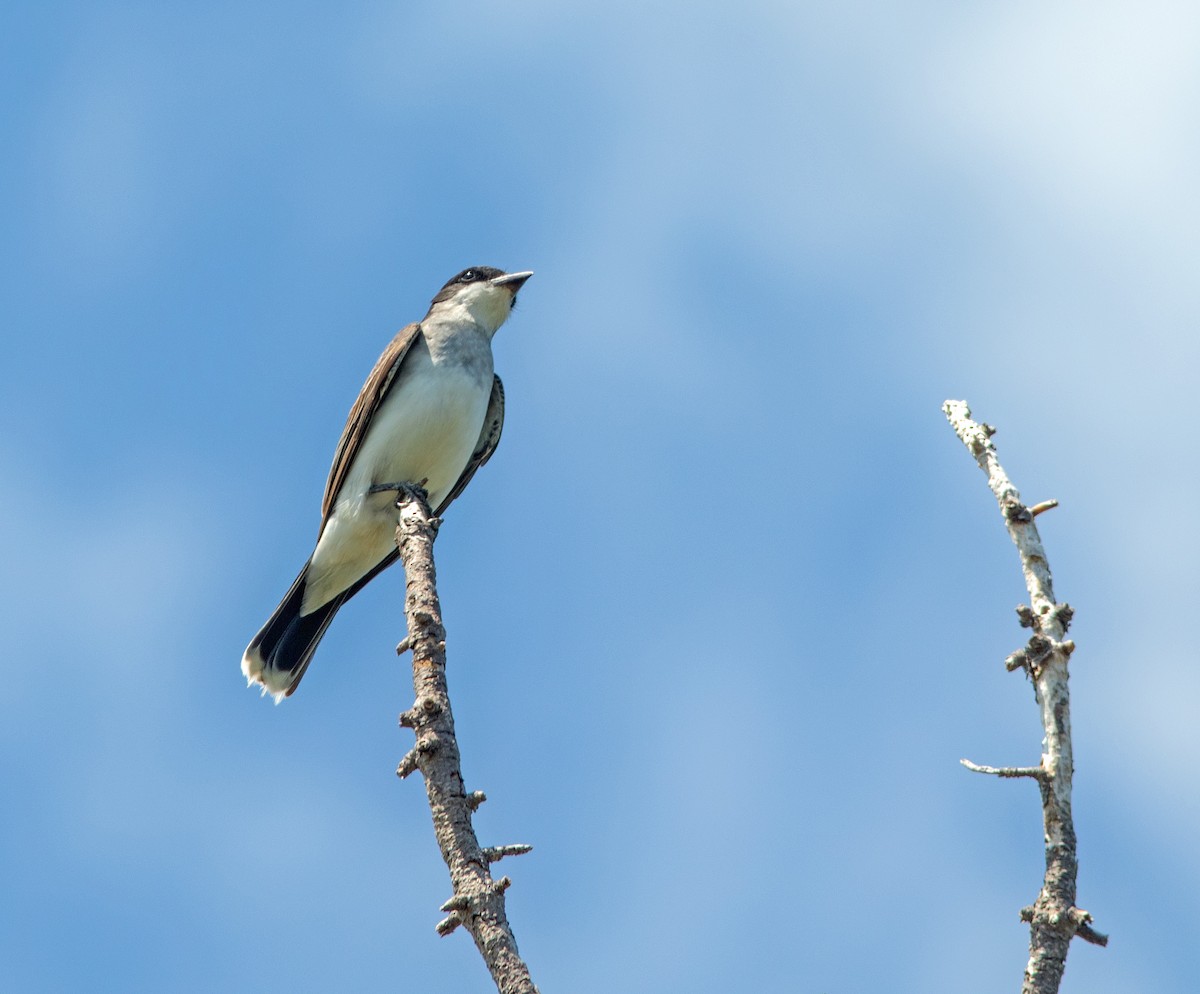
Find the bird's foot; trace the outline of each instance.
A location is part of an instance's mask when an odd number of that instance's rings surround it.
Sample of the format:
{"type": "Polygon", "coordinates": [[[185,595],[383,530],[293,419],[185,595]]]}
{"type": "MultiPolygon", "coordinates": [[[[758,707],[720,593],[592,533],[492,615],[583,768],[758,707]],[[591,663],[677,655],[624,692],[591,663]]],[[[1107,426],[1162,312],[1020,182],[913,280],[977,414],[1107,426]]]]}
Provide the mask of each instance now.
{"type": "Polygon", "coordinates": [[[398,504],[403,497],[416,498],[428,502],[428,494],[424,487],[429,480],[423,479],[417,483],[407,482],[400,482],[373,484],[367,490],[368,494],[396,492],[398,504]]]}

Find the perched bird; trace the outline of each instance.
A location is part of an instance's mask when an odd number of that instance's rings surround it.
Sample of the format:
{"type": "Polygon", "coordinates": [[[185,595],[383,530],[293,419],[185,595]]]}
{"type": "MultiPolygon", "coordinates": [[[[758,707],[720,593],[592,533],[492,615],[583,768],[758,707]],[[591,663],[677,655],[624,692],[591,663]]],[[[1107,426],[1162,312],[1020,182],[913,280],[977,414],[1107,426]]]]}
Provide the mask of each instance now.
{"type": "Polygon", "coordinates": [[[322,504],[322,520],[315,550],[276,610],[246,649],[241,666],[249,685],[259,684],[278,701],[294,692],[337,610],[367,583],[398,558],[395,542],[395,494],[371,489],[389,483],[421,484],[427,491],[430,505],[439,516],[490,458],[500,439],[504,414],[503,384],[493,370],[492,337],[510,314],[518,292],[532,272],[505,273],[492,267],[474,267],[457,274],[438,291],[425,318],[402,329],[385,349],[353,405],[335,453],[322,504]]]}

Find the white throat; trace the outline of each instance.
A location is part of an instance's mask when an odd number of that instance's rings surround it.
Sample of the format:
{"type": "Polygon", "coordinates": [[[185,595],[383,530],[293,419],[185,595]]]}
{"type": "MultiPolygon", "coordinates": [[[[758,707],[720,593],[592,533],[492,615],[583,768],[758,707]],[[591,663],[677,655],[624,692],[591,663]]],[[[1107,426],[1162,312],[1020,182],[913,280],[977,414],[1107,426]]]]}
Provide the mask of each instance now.
{"type": "Polygon", "coordinates": [[[485,282],[464,285],[451,299],[434,304],[428,317],[441,321],[454,322],[464,321],[474,323],[490,338],[508,318],[511,312],[513,295],[506,288],[493,286],[485,282]]]}

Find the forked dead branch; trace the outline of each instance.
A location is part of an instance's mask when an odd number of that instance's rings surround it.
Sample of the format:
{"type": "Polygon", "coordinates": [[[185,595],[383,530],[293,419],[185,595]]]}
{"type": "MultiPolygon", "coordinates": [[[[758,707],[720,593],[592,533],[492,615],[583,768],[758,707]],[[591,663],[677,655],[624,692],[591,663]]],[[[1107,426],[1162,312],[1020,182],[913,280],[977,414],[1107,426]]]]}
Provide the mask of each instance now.
{"type": "Polygon", "coordinates": [[[1022,669],[1033,682],[1045,734],[1039,767],[990,767],[962,761],[969,770],[1005,777],[1034,779],[1039,785],[1043,811],[1046,872],[1036,903],[1021,910],[1021,919],[1031,924],[1030,954],[1024,977],[1023,994],[1052,994],[1059,990],[1070,941],[1075,936],[1103,947],[1108,938],[1092,928],[1090,914],[1075,906],[1078,870],[1076,839],[1071,806],[1073,759],[1070,725],[1068,661],[1076,646],[1065,637],[1073,613],[1069,605],[1055,602],[1048,561],[1035,522],[1036,516],[1058,505],[1048,500],[1027,508],[999,462],[992,438],[996,429],[973,420],[966,402],[947,400],[942,408],[955,432],[987,476],[989,486],[997,500],[1010,535],[1017,547],[1031,605],[1017,608],[1019,623],[1033,632],[1026,645],[1005,660],[1008,670],[1022,669]]]}

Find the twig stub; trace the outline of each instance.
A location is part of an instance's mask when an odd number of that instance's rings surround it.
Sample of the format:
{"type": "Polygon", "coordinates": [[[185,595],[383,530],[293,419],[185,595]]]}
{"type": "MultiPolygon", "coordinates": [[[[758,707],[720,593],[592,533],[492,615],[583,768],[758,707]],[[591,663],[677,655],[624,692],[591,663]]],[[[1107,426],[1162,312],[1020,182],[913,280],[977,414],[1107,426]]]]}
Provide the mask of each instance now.
{"type": "Polygon", "coordinates": [[[1003,778],[1030,778],[1041,782],[1046,780],[1050,777],[1042,767],[993,767],[976,764],[966,759],[961,759],[960,763],[970,771],[984,774],[993,775],[1003,778]]]}
{"type": "Polygon", "coordinates": [[[1055,499],[1050,499],[1037,503],[1029,508],[1030,515],[1035,518],[1046,511],[1059,507],[1059,502],[1055,499]]]}

